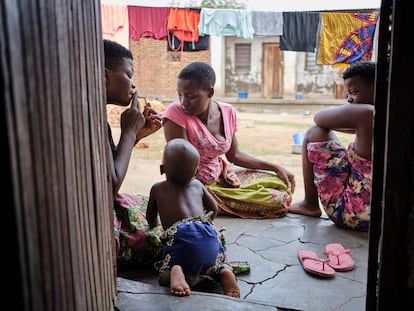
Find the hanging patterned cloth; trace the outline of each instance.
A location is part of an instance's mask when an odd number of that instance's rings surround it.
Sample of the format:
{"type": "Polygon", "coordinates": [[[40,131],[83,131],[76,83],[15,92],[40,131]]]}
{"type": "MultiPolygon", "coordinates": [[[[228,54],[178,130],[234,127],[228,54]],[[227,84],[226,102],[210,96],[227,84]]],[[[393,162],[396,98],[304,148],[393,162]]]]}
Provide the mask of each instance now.
{"type": "Polygon", "coordinates": [[[372,56],[372,52],[374,36],[378,15],[377,13],[322,13],[322,23],[321,30],[318,53],[317,64],[322,65],[328,65],[343,64],[348,65],[357,61],[361,61],[370,60],[372,56]]]}

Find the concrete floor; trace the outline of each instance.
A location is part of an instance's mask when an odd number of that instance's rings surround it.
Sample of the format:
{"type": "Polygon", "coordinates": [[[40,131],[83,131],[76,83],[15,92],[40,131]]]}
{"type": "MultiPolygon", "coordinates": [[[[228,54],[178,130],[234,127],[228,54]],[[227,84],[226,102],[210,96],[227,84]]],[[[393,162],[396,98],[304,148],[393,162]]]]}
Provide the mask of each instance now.
{"type": "MultiPolygon", "coordinates": [[[[339,228],[326,218],[314,218],[298,215],[288,214],[284,218],[259,220],[245,219],[223,216],[216,218],[214,222],[218,228],[225,227],[225,232],[229,261],[243,260],[248,262],[251,268],[250,273],[237,275],[238,283],[241,290],[241,298],[237,299],[222,295],[219,284],[211,288],[193,290],[190,297],[176,297],[171,295],[168,288],[159,286],[157,272],[149,268],[118,271],[116,308],[120,311],[152,310],[156,311],[173,310],[183,311],[214,310],[232,311],[247,310],[262,310],[347,311],[365,311],[368,252],[368,233],[356,232],[339,228]],[[320,278],[304,271],[298,257],[298,250],[311,250],[323,259],[324,246],[329,243],[341,243],[344,247],[352,250],[351,256],[355,262],[355,268],[347,272],[337,272],[334,278],[320,278]]],[[[285,107],[283,102],[250,103],[245,100],[236,100],[231,103],[238,108],[250,111],[277,111],[285,107]]],[[[304,100],[286,104],[291,113],[307,110],[317,110],[326,105],[343,104],[342,100],[331,100],[321,104],[321,101],[304,100]]],[[[157,170],[152,162],[140,159],[140,168],[148,166],[151,173],[157,170]]],[[[303,198],[303,189],[296,189],[293,202],[303,198]]],[[[144,189],[135,189],[140,182],[134,180],[134,192],[145,193],[144,189]]],[[[149,179],[150,173],[139,174],[149,179]]]]}
{"type": "Polygon", "coordinates": [[[145,310],[291,310],[325,311],[329,310],[344,311],[365,311],[368,250],[368,233],[355,232],[336,227],[331,221],[323,218],[314,218],[288,213],[286,217],[275,219],[257,220],[220,216],[215,221],[216,227],[226,227],[225,235],[229,260],[247,260],[251,268],[250,273],[236,275],[241,291],[241,298],[237,299],[222,295],[219,285],[206,289],[193,290],[190,297],[176,297],[171,295],[168,288],[159,286],[157,273],[150,269],[142,269],[118,271],[117,286],[118,293],[116,307],[120,311],[145,310]],[[324,246],[329,243],[341,243],[344,247],[352,250],[351,256],[355,262],[355,268],[347,272],[337,272],[333,278],[321,278],[305,272],[298,258],[298,250],[311,250],[323,259],[324,246]]]}

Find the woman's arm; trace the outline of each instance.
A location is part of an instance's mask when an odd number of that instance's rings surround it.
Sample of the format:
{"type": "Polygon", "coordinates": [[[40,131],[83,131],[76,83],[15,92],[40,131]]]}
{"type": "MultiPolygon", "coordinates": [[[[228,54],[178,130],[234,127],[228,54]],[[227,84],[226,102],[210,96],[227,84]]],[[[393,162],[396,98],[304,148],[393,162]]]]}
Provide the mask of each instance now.
{"type": "Polygon", "coordinates": [[[279,165],[256,158],[250,155],[239,150],[238,144],[237,140],[236,135],[233,135],[231,146],[229,150],[226,154],[227,160],[234,164],[245,168],[252,169],[258,169],[272,171],[276,173],[285,183],[289,187],[293,193],[295,189],[295,178],[293,174],[279,165]]]}
{"type": "Polygon", "coordinates": [[[351,103],[341,106],[323,109],[314,116],[315,124],[321,127],[334,130],[346,129],[351,130],[355,133],[354,147],[356,152],[363,157],[370,160],[372,156],[372,143],[373,121],[375,107],[370,104],[351,103]]]}
{"type": "Polygon", "coordinates": [[[340,131],[341,129],[345,129],[349,130],[353,129],[356,130],[363,125],[368,121],[364,115],[368,112],[368,115],[372,115],[374,107],[373,105],[367,104],[352,103],[336,107],[326,108],[321,110],[315,114],[314,119],[315,124],[321,127],[340,131]]]}
{"type": "Polygon", "coordinates": [[[207,213],[210,211],[214,212],[211,218],[212,220],[216,218],[218,211],[218,207],[216,202],[212,195],[210,194],[204,185],[200,182],[200,184],[203,190],[203,205],[206,212],[207,213]]]}
{"type": "Polygon", "coordinates": [[[143,127],[139,130],[136,136],[136,143],[140,140],[157,131],[162,127],[161,119],[156,110],[152,108],[152,106],[148,102],[144,108],[143,114],[145,118],[145,123],[143,127]]]}
{"type": "Polygon", "coordinates": [[[139,108],[139,103],[136,93],[131,100],[131,106],[121,114],[120,121],[121,132],[119,141],[112,159],[111,165],[113,196],[118,192],[126,175],[132,151],[136,141],[136,133],[145,125],[145,119],[139,108]]]}
{"type": "Polygon", "coordinates": [[[333,128],[335,129],[331,129],[335,131],[344,133],[349,134],[355,134],[356,132],[356,130],[355,129],[343,128],[333,128]]]}
{"type": "Polygon", "coordinates": [[[156,186],[153,186],[150,191],[149,201],[148,201],[146,213],[146,218],[150,228],[151,229],[155,227],[160,224],[160,222],[158,216],[158,211],[155,198],[154,199],[155,194],[155,190],[154,187],[156,186]]]}
{"type": "Polygon", "coordinates": [[[166,142],[170,141],[171,139],[178,138],[182,138],[188,140],[188,137],[185,129],[174,122],[168,119],[165,119],[163,126],[164,134],[166,142]]]}

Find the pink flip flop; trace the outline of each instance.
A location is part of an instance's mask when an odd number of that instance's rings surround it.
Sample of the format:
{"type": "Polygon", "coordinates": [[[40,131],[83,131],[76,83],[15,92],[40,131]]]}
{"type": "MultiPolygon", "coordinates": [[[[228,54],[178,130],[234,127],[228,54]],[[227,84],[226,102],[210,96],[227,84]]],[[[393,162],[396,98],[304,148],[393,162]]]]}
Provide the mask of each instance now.
{"type": "Polygon", "coordinates": [[[338,271],[348,271],[353,269],[355,265],[355,264],[354,260],[348,255],[352,252],[351,251],[350,249],[344,249],[344,248],[341,244],[337,243],[326,244],[324,253],[322,254],[328,255],[329,259],[330,259],[329,264],[332,268],[338,271]]]}
{"type": "Polygon", "coordinates": [[[303,266],[304,270],[312,274],[314,274],[323,277],[333,277],[335,274],[335,270],[328,265],[329,259],[324,259],[318,258],[316,254],[314,252],[306,250],[299,250],[298,252],[298,256],[303,266]]]}

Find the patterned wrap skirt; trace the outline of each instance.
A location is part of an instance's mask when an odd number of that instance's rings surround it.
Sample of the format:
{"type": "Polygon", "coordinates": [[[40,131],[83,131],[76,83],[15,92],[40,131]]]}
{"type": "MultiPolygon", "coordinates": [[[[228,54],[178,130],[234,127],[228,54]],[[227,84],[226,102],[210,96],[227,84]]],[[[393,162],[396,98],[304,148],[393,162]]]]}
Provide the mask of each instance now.
{"type": "Polygon", "coordinates": [[[161,225],[150,230],[146,217],[146,210],[148,201],[148,197],[138,195],[124,194],[118,194],[114,200],[114,229],[116,249],[117,263],[119,267],[132,267],[152,265],[162,258],[162,244],[160,237],[162,230],[161,225]]]}
{"type": "Polygon", "coordinates": [[[264,171],[239,168],[227,163],[223,167],[222,175],[213,183],[206,185],[207,189],[212,194],[220,208],[220,212],[242,218],[256,219],[275,218],[279,218],[285,216],[290,205],[291,201],[291,192],[286,185],[276,174],[264,171]]]}
{"type": "Polygon", "coordinates": [[[321,142],[307,143],[307,153],[309,161],[313,163],[314,181],[317,188],[318,194],[321,204],[329,218],[338,226],[358,231],[368,231],[370,219],[371,191],[372,183],[372,161],[366,159],[361,157],[355,152],[353,142],[346,148],[338,141],[327,141],[321,142]]]}

